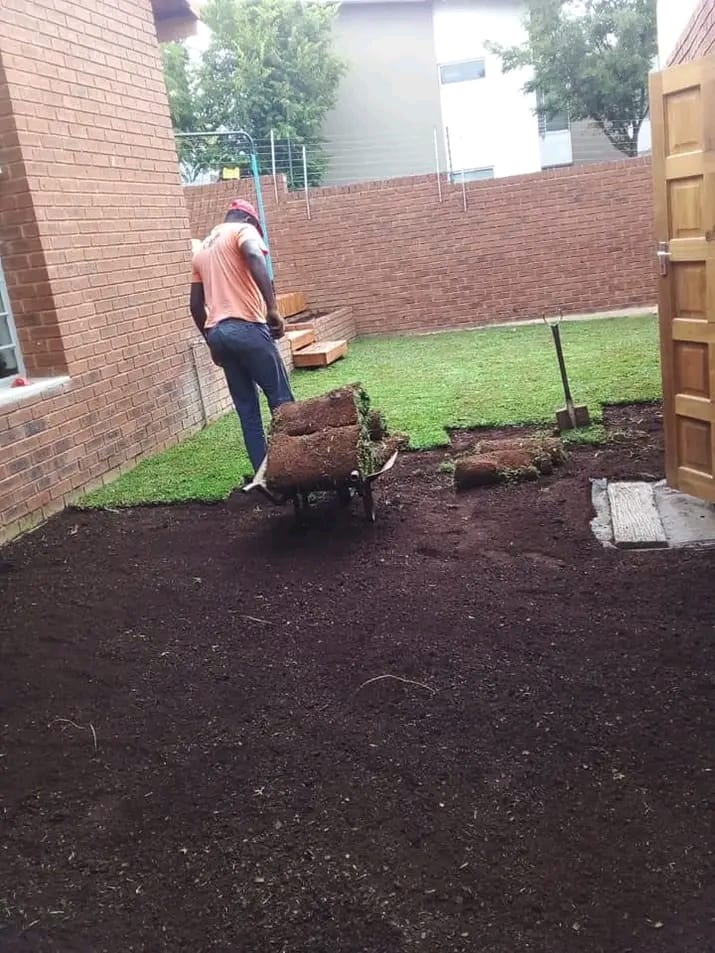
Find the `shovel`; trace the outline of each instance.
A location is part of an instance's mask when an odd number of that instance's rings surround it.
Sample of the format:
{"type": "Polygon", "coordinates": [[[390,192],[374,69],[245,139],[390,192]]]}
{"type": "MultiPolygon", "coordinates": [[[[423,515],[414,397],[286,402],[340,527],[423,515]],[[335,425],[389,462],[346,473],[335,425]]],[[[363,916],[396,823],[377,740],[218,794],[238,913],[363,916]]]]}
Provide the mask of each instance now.
{"type": "Polygon", "coordinates": [[[543,319],[550,329],[553,337],[565,396],[566,406],[556,411],[556,423],[560,432],[571,429],[590,426],[591,420],[587,405],[575,405],[573,401],[567,375],[560,335],[560,325],[563,318],[562,310],[556,320],[548,320],[544,314],[543,319]]]}

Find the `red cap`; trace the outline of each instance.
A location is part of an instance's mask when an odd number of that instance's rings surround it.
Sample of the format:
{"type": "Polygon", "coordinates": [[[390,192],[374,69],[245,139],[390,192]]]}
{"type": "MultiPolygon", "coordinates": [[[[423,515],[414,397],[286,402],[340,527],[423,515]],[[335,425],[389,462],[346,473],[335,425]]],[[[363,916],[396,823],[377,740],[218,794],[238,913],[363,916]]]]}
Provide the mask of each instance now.
{"type": "Polygon", "coordinates": [[[263,231],[258,213],[255,208],[250,202],[244,200],[236,199],[230,203],[228,211],[240,211],[245,213],[253,218],[261,235],[263,235],[263,231]]]}

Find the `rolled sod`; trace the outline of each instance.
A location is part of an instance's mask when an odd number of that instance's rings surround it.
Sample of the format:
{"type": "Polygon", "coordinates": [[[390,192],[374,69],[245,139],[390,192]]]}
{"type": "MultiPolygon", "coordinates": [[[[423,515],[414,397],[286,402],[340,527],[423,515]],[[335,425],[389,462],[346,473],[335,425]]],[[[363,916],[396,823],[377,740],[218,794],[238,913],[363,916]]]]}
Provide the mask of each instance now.
{"type": "Polygon", "coordinates": [[[370,436],[369,397],[359,385],[341,388],[319,397],[280,406],[276,412],[269,437],[266,482],[270,490],[283,491],[329,488],[352,478],[365,478],[374,472],[376,466],[370,436]]]}
{"type": "Polygon", "coordinates": [[[279,407],[274,416],[271,429],[272,434],[286,434],[292,436],[300,436],[312,434],[334,428],[359,425],[367,430],[369,398],[359,385],[340,388],[321,396],[283,405],[279,407]]]}
{"type": "Polygon", "coordinates": [[[566,458],[560,441],[548,439],[531,438],[516,438],[503,440],[483,441],[477,444],[476,451],[462,457],[456,462],[454,476],[455,487],[460,490],[511,481],[534,480],[540,475],[547,475],[566,458]]]}

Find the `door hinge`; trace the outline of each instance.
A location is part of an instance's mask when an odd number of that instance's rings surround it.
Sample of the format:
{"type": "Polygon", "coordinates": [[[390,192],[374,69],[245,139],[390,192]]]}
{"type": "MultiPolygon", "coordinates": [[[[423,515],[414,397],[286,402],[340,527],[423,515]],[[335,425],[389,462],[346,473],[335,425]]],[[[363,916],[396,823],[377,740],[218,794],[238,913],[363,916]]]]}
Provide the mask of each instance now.
{"type": "Polygon", "coordinates": [[[658,244],[657,256],[659,264],[659,272],[662,277],[666,276],[668,272],[668,264],[670,257],[669,243],[661,240],[658,244]]]}

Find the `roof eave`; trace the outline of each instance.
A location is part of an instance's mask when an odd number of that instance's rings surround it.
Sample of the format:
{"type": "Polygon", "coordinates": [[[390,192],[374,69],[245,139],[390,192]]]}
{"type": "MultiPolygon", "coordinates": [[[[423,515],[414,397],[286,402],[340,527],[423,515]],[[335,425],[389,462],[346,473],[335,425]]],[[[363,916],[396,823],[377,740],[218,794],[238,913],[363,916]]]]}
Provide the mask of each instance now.
{"type": "Polygon", "coordinates": [[[198,21],[200,17],[200,3],[196,0],[152,0],[152,4],[158,39],[160,43],[177,41],[196,34],[198,21]]]}

